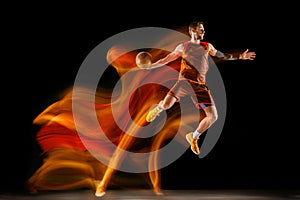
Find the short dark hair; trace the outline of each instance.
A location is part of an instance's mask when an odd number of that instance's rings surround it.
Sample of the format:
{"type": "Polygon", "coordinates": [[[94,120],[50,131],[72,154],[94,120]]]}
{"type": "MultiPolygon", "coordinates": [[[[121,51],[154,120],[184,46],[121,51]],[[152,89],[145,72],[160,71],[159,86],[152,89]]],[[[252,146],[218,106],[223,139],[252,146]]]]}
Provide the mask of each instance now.
{"type": "Polygon", "coordinates": [[[195,29],[200,25],[204,23],[201,21],[192,21],[189,25],[189,29],[195,29]]]}

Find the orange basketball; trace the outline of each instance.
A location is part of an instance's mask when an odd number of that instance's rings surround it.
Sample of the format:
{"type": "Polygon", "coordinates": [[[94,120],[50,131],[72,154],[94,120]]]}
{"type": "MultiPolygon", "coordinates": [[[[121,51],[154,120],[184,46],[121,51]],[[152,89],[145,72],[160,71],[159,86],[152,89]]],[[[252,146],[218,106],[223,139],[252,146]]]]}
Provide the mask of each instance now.
{"type": "Polygon", "coordinates": [[[152,63],[152,56],[149,52],[143,51],[141,52],[139,52],[136,56],[136,64],[139,68],[144,69],[150,68],[152,63]]]}

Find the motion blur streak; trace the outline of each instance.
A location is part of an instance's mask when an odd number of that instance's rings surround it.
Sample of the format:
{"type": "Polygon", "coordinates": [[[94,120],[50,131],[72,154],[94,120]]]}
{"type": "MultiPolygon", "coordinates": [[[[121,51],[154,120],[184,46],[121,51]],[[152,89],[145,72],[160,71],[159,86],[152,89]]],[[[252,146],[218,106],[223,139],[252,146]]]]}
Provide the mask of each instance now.
{"type": "MultiPolygon", "coordinates": [[[[161,156],[158,152],[163,146],[173,139],[175,134],[179,131],[181,144],[187,146],[183,136],[187,131],[191,131],[193,126],[199,122],[201,114],[197,116],[191,115],[181,117],[180,106],[176,105],[166,112],[166,120],[153,127],[153,135],[149,137],[144,136],[140,129],[149,125],[145,120],[145,116],[151,106],[158,103],[170,89],[154,82],[163,81],[170,86],[178,79],[173,73],[169,73],[170,68],[179,71],[179,61],[175,61],[167,67],[146,71],[142,71],[136,67],[135,60],[138,51],[127,52],[126,48],[115,46],[108,51],[107,60],[119,75],[121,87],[116,86],[113,90],[99,87],[95,94],[95,102],[87,102],[79,97],[72,99],[72,88],[58,101],[52,104],[33,120],[33,123],[41,127],[36,137],[43,151],[44,161],[42,165],[28,181],[28,187],[33,192],[37,190],[87,188],[95,189],[96,185],[102,180],[111,186],[126,187],[140,187],[150,184],[155,189],[160,189],[160,180],[159,163],[161,156]],[[122,163],[125,150],[138,153],[151,152],[150,156],[147,160],[131,156],[132,166],[136,167],[144,165],[148,166],[149,176],[142,174],[128,174],[120,171],[116,174],[115,172],[122,163]],[[82,114],[80,123],[75,125],[80,127],[80,133],[75,127],[72,109],[72,102],[78,106],[82,114]],[[90,119],[94,116],[89,112],[91,107],[95,108],[98,121],[105,134],[99,134],[90,119]],[[107,165],[95,158],[92,153],[96,153],[109,164],[107,171],[107,165]],[[153,84],[146,84],[139,87],[140,82],[148,79],[152,80],[153,84]],[[118,110],[118,117],[114,116],[112,107],[118,110]],[[179,124],[184,124],[186,130],[178,129],[179,124]],[[121,79],[130,73],[133,78],[121,79]],[[104,137],[108,138],[111,144],[106,143],[104,137]],[[145,179],[150,176],[150,182],[145,179]],[[129,110],[130,116],[125,115],[129,110]],[[127,105],[126,99],[130,99],[127,105]]],[[[152,49],[148,51],[155,57],[164,54],[163,50],[152,49]]],[[[92,92],[87,88],[80,88],[83,95],[92,92]]]]}

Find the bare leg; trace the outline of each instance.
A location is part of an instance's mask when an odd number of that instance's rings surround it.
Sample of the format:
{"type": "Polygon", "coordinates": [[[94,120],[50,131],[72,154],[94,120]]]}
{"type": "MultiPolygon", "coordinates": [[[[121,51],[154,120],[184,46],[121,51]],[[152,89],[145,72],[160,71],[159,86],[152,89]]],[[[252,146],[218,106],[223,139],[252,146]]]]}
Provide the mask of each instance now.
{"type": "Polygon", "coordinates": [[[168,109],[172,106],[173,106],[176,101],[176,100],[173,96],[167,95],[166,96],[164,99],[165,100],[160,101],[158,105],[151,109],[148,113],[146,117],[146,121],[149,122],[151,122],[157,118],[161,112],[168,109]]]}
{"type": "Polygon", "coordinates": [[[197,155],[201,154],[200,153],[200,150],[198,144],[198,140],[200,135],[205,131],[216,121],[218,117],[216,107],[214,106],[209,106],[204,109],[205,115],[200,122],[196,130],[196,131],[188,133],[186,136],[187,141],[188,141],[191,146],[191,150],[197,155]]]}
{"type": "Polygon", "coordinates": [[[115,172],[116,171],[112,168],[108,167],[107,170],[106,170],[102,180],[99,185],[96,186],[96,189],[95,196],[100,197],[104,196],[105,195],[107,186],[111,178],[115,172]]]}
{"type": "Polygon", "coordinates": [[[105,194],[106,189],[113,175],[116,171],[117,167],[120,165],[123,160],[125,155],[123,151],[120,149],[128,149],[132,146],[131,145],[134,138],[135,137],[125,134],[118,145],[119,148],[116,149],[111,159],[110,160],[109,166],[113,166],[111,167],[107,167],[101,182],[97,187],[96,189],[95,196],[100,197],[104,196],[105,194]]]}
{"type": "Polygon", "coordinates": [[[159,103],[159,106],[164,110],[166,110],[172,107],[176,101],[176,99],[172,96],[167,94],[165,98],[159,103]]]}
{"type": "Polygon", "coordinates": [[[209,106],[205,108],[204,111],[206,115],[200,122],[197,128],[197,130],[199,133],[203,133],[205,131],[217,120],[218,116],[217,111],[215,106],[209,106]]]}
{"type": "MultiPolygon", "coordinates": [[[[159,150],[167,139],[169,139],[173,137],[173,133],[172,135],[161,134],[157,136],[153,142],[154,145],[152,147],[151,152],[156,152],[152,154],[149,160],[149,167],[150,171],[149,174],[153,188],[154,193],[157,195],[163,195],[163,193],[161,190],[160,174],[160,170],[158,170],[158,164],[157,160],[159,159],[158,156],[157,150],[159,150]]],[[[167,94],[165,98],[157,105],[159,105],[161,109],[166,110],[172,107],[176,101],[176,99],[172,96],[167,94]]]]}
{"type": "Polygon", "coordinates": [[[168,139],[172,139],[173,138],[175,133],[170,132],[172,133],[165,134],[165,132],[162,132],[162,133],[156,136],[153,142],[153,144],[151,150],[152,154],[150,156],[148,165],[149,167],[149,176],[152,184],[153,190],[156,195],[163,195],[163,193],[161,189],[161,179],[159,165],[159,150],[164,144],[168,139]]]}

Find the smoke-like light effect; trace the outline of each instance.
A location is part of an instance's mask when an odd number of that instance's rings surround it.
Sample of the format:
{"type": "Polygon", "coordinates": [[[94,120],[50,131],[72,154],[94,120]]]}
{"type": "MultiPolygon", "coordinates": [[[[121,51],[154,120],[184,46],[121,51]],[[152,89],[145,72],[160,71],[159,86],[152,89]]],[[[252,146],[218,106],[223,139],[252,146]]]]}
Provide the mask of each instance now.
{"type": "MultiPolygon", "coordinates": [[[[70,89],[62,99],[51,105],[36,118],[33,123],[44,127],[37,133],[37,139],[48,158],[42,166],[31,178],[29,182],[31,188],[44,189],[51,188],[59,189],[85,187],[94,188],[98,181],[103,180],[105,186],[117,184],[121,185],[125,183],[129,184],[133,181],[116,177],[122,177],[122,172],[127,172],[139,174],[149,173],[150,186],[158,191],[160,187],[160,169],[170,164],[183,154],[189,146],[185,139],[185,134],[194,130],[203,116],[203,112],[195,107],[189,98],[183,98],[170,109],[160,115],[155,122],[149,123],[145,121],[146,114],[152,106],[162,100],[177,79],[180,66],[180,60],[175,61],[164,67],[151,70],[142,70],[136,67],[135,58],[138,52],[145,49],[150,52],[155,60],[169,53],[178,43],[188,39],[186,35],[173,31],[163,29],[164,36],[159,35],[160,40],[153,40],[156,42],[153,48],[147,44],[144,48],[137,48],[130,43],[115,45],[108,45],[91,52],[92,56],[100,56],[105,51],[105,59],[108,65],[104,66],[99,62],[99,69],[111,66],[119,73],[119,81],[114,85],[113,90],[102,88],[94,89],[94,80],[99,80],[101,74],[79,71],[80,76],[85,80],[91,80],[91,82],[80,82],[70,89]],[[72,172],[71,168],[79,174],[72,173],[73,178],[79,180],[64,184],[59,178],[64,179],[64,173],[72,172]],[[95,165],[81,161],[93,157],[95,165]],[[53,150],[61,155],[69,155],[58,159],[53,150]],[[60,127],[50,131],[46,129],[54,125],[60,127]],[[55,175],[59,172],[59,176],[55,175]]],[[[209,148],[212,148],[214,144],[210,143],[209,148]]],[[[217,70],[217,84],[219,79],[217,70]]],[[[217,140],[219,135],[212,139],[217,140]]]]}

